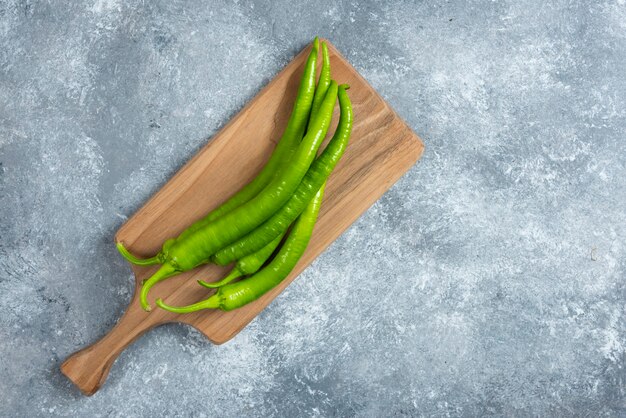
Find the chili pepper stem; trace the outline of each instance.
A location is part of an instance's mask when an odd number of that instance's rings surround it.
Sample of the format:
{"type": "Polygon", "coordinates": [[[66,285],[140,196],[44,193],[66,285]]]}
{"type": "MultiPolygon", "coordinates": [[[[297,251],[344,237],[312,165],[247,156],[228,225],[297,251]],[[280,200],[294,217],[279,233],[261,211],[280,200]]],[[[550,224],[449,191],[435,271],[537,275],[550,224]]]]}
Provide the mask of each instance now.
{"type": "Polygon", "coordinates": [[[122,242],[117,242],[116,246],[121,255],[128,261],[133,264],[137,265],[146,266],[161,264],[163,261],[162,253],[159,253],[153,257],[145,259],[140,259],[131,254],[125,247],[122,242]]]}
{"type": "Polygon", "coordinates": [[[140,293],[140,302],[143,309],[148,312],[151,311],[151,308],[147,301],[147,296],[150,289],[157,283],[163,280],[176,274],[177,270],[170,264],[166,264],[168,263],[162,265],[160,269],[146,281],[143,284],[140,293]]]}
{"type": "Polygon", "coordinates": [[[202,280],[198,280],[199,284],[207,288],[217,288],[222,286],[242,276],[244,274],[236,267],[231,270],[229,274],[222,279],[216,282],[207,282],[202,280]]]}
{"type": "Polygon", "coordinates": [[[204,309],[216,309],[220,307],[220,299],[217,295],[213,295],[207,299],[190,305],[180,307],[172,306],[165,304],[161,298],[156,300],[156,304],[161,308],[168,311],[179,314],[193,312],[204,309]]]}

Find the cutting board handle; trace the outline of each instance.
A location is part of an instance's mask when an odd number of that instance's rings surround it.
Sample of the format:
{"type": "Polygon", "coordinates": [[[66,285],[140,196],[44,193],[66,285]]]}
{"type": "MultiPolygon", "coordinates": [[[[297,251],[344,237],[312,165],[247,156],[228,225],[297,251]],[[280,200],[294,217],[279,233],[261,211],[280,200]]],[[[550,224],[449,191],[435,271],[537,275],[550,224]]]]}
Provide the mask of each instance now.
{"type": "Polygon", "coordinates": [[[158,310],[149,314],[142,311],[137,301],[134,297],[127,310],[114,327],[103,337],[95,343],[71,355],[61,366],[61,371],[85,394],[89,396],[95,393],[105,381],[113,364],[121,352],[146,331],[162,323],[162,315],[158,315],[158,310]]]}

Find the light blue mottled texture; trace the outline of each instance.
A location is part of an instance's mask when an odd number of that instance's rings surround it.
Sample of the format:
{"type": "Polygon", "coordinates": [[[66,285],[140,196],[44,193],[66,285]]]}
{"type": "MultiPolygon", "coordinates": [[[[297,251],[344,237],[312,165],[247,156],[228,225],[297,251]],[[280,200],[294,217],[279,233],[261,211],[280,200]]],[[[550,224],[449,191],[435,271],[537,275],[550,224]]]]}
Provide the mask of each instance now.
{"type": "Polygon", "coordinates": [[[626,416],[626,3],[622,0],[578,1],[320,2],[286,1],[191,2],[98,0],[89,2],[0,1],[0,416],[361,416],[626,416]],[[101,392],[87,399],[59,372],[59,365],[67,355],[105,335],[122,313],[133,289],[130,270],[112,246],[113,232],[173,174],[316,34],[329,38],[424,140],[427,148],[424,158],[239,336],[223,346],[213,346],[196,331],[183,325],[166,325],[144,336],[120,357],[101,392]]]}

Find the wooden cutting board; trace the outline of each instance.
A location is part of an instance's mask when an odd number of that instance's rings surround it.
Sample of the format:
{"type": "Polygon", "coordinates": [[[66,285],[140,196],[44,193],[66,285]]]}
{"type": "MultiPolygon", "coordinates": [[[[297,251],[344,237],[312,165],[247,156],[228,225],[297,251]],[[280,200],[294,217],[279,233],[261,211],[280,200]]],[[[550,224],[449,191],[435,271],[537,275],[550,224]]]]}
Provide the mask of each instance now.
{"type": "MultiPolygon", "coordinates": [[[[123,349],[149,329],[168,322],[183,322],[196,328],[215,344],[224,343],[237,334],[269,304],[328,246],[340,235],[419,159],[423,151],[423,143],[331,44],[326,41],[329,47],[332,77],[340,83],[347,83],[352,87],[348,92],[354,107],[354,126],[349,146],[328,182],[318,221],[308,248],[290,276],[277,287],[256,301],[237,310],[229,312],[207,310],[190,314],[176,315],[157,308],[153,301],[160,296],[171,305],[183,305],[206,298],[209,291],[196,283],[196,279],[217,280],[229,269],[212,265],[204,266],[157,284],[150,292],[149,301],[154,307],[151,313],[142,311],[138,301],[140,284],[158,268],[131,265],[136,281],[135,293],[125,313],[114,328],[98,342],[70,356],[61,366],[61,371],[87,395],[95,393],[104,382],[113,363],[123,349]]],[[[282,71],[116,233],[115,242],[123,242],[132,253],[142,257],[156,255],[165,239],[176,236],[188,226],[218,205],[254,177],[269,157],[287,122],[310,46],[304,50],[282,71]]],[[[328,137],[334,132],[338,117],[338,106],[328,137]]]]}

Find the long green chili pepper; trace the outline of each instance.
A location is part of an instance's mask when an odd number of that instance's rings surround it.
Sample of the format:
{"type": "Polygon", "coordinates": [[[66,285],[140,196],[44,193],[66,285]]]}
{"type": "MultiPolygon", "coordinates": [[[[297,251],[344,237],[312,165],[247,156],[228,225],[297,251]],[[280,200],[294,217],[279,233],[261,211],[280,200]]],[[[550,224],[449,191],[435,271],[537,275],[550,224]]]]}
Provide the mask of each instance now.
{"type": "MultiPolygon", "coordinates": [[[[316,36],[311,51],[307,59],[294,106],[286,128],[268,161],[258,175],[238,192],[203,218],[197,221],[187,228],[177,239],[182,239],[189,234],[199,229],[228,212],[248,201],[255,196],[273,179],[280,167],[290,160],[298,145],[305,131],[314,100],[316,97],[318,109],[325,94],[317,95],[315,85],[316,68],[319,48],[319,40],[316,36]]],[[[163,251],[155,256],[147,259],[140,259],[130,254],[121,242],[117,243],[117,249],[124,258],[133,264],[146,266],[164,263],[163,255],[174,243],[176,239],[169,239],[163,243],[163,251]]],[[[327,47],[323,43],[324,65],[326,63],[328,54],[327,47]]],[[[323,68],[320,77],[320,83],[324,74],[323,68]]]]}
{"type": "MultiPolygon", "coordinates": [[[[253,253],[245,256],[238,260],[234,268],[223,279],[216,282],[206,282],[199,279],[198,283],[208,288],[218,288],[242,276],[253,274],[261,267],[274,251],[282,239],[286,231],[285,231],[264,247],[253,253]]],[[[309,120],[310,122],[318,112],[331,81],[330,74],[330,62],[328,49],[326,43],[321,43],[322,49],[323,62],[314,97],[309,120]]]]}
{"type": "Polygon", "coordinates": [[[349,86],[343,85],[339,87],[340,119],[335,134],[322,153],[312,164],[307,173],[289,201],[260,226],[239,240],[221,249],[212,257],[212,261],[220,265],[226,265],[262,248],[285,231],[304,208],[319,188],[326,180],[342,156],[347,146],[352,129],[353,115],[351,104],[346,90],[349,86]]]}
{"type": "Polygon", "coordinates": [[[254,198],[197,230],[187,233],[183,232],[163,253],[164,262],[160,269],[144,283],[140,292],[140,302],[144,310],[150,310],[147,300],[147,293],[153,285],[180,272],[187,271],[199,265],[209,262],[209,258],[218,250],[242,237],[257,227],[275,213],[291,196],[308,170],[328,130],[337,96],[338,85],[332,80],[318,113],[314,118],[309,130],[301,142],[289,165],[277,176],[254,198]]]}
{"type": "Polygon", "coordinates": [[[252,274],[258,271],[274,252],[282,240],[284,234],[281,234],[263,248],[238,260],[233,269],[222,279],[216,282],[207,282],[202,280],[198,280],[198,283],[207,288],[217,288],[229,283],[234,280],[240,277],[252,274]]]}
{"type": "Polygon", "coordinates": [[[322,186],[295,223],[284,244],[270,264],[255,274],[243,280],[220,287],[217,292],[207,299],[188,306],[179,307],[169,306],[160,299],[156,301],[158,306],[168,311],[178,313],[189,313],[204,309],[220,309],[226,311],[236,309],[257,299],[272,289],[288,276],[303,254],[309,242],[319,211],[324,191],[324,186],[322,186]]]}

